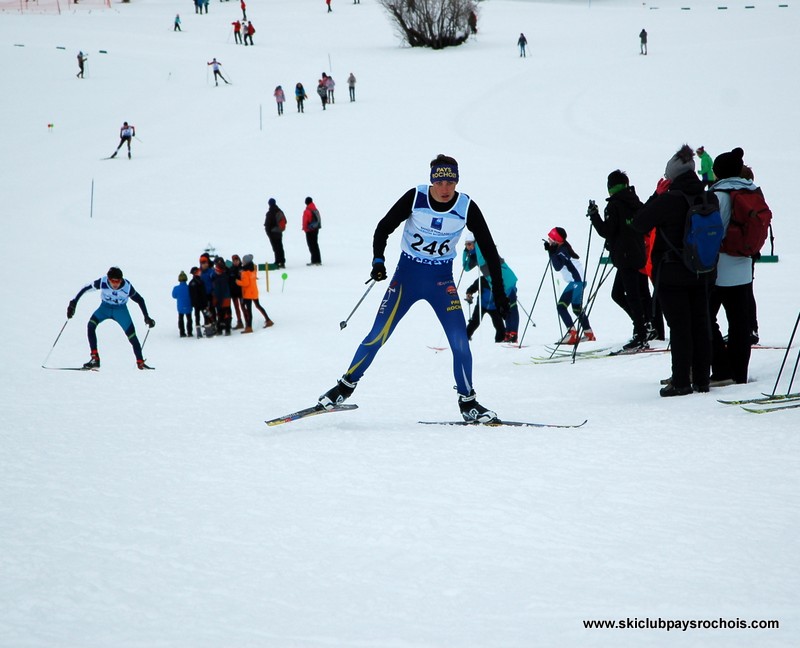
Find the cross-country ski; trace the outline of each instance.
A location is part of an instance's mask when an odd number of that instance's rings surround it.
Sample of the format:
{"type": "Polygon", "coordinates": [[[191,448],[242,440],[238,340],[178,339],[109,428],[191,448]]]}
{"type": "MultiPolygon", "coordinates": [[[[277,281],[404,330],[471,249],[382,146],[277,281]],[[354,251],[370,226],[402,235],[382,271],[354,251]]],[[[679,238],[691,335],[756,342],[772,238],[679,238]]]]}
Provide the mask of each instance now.
{"type": "Polygon", "coordinates": [[[580,428],[588,422],[588,418],[577,424],[557,424],[534,422],[524,422],[498,419],[484,423],[473,421],[459,421],[455,420],[449,421],[418,421],[418,423],[425,425],[459,426],[476,427],[523,427],[546,428],[562,428],[566,429],[573,428],[580,428]]]}
{"type": "Polygon", "coordinates": [[[318,415],[355,410],[359,407],[354,404],[344,404],[327,409],[318,403],[317,405],[299,410],[295,412],[264,421],[269,426],[275,426],[291,422],[318,415]]]}

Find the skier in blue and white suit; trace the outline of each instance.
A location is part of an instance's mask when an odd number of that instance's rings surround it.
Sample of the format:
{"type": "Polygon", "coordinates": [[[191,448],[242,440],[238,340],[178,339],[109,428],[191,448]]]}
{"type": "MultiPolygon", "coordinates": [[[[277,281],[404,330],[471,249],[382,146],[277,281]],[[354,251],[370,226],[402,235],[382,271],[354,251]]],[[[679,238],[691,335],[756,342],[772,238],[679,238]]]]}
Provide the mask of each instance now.
{"type": "Polygon", "coordinates": [[[567,233],[562,227],[554,227],[548,234],[548,239],[544,241],[544,249],[549,255],[549,259],[553,269],[561,272],[563,279],[567,284],[557,302],[557,313],[568,329],[559,344],[577,345],[579,339],[578,332],[574,325],[574,321],[568,312],[566,305],[570,305],[573,312],[578,319],[583,333],[582,339],[592,341],[596,339],[589,322],[588,317],[582,307],[583,295],[586,284],[584,280],[583,267],[579,260],[579,256],[573,249],[567,240],[567,233]]]}
{"type": "Polygon", "coordinates": [[[87,326],[87,332],[91,355],[90,361],[84,364],[84,369],[95,369],[100,367],[96,330],[100,323],[111,318],[118,323],[125,333],[133,349],[139,369],[151,369],[144,361],[140,344],[127,305],[129,299],[137,303],[142,311],[146,325],[151,328],[155,326],[155,321],[149,317],[144,298],[137,292],[129,281],[123,278],[122,271],[116,267],[112,267],[105,276],[83,287],[69,304],[67,310],[67,318],[73,318],[79,299],[88,291],[101,290],[101,304],[91,317],[87,326]]]}
{"type": "Polygon", "coordinates": [[[496,306],[501,315],[508,313],[509,302],[504,289],[499,255],[481,210],[467,195],[455,191],[459,178],[457,160],[440,154],[431,164],[430,185],[421,185],[408,191],[399,199],[378,224],[374,233],[371,278],[377,282],[387,279],[384,254],[389,235],[404,223],[399,262],[381,303],[372,328],[359,346],[349,367],[337,384],[319,398],[319,404],[329,410],[344,402],[353,392],[357,384],[401,319],[416,301],[425,300],[432,306],[447,336],[453,355],[453,368],[460,410],[465,420],[485,423],[497,418],[496,414],[477,403],[472,382],[472,360],[463,313],[453,278],[452,265],[457,253],[457,243],[465,227],[473,233],[482,251],[489,269],[496,306]]]}

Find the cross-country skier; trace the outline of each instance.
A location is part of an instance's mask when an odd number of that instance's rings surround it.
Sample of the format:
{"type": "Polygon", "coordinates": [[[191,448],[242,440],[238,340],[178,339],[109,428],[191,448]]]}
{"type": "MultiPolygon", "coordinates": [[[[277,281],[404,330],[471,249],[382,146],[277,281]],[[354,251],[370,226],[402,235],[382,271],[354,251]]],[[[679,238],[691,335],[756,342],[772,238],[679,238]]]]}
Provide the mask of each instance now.
{"type": "Polygon", "coordinates": [[[84,78],[85,67],[85,63],[89,56],[81,51],[78,52],[77,59],[79,67],[79,72],[75,75],[79,78],[84,78]]]}
{"type": "Polygon", "coordinates": [[[127,143],[127,148],[128,158],[131,159],[131,140],[136,135],[134,126],[125,121],[120,129],[120,141],[118,147],[110,157],[114,158],[121,147],[127,143]]]}
{"type": "Polygon", "coordinates": [[[337,384],[319,398],[319,404],[331,410],[351,396],[357,384],[408,309],[419,300],[426,300],[434,310],[447,336],[453,355],[453,369],[460,410],[465,421],[486,423],[496,419],[497,415],[477,402],[472,382],[472,358],[467,337],[465,321],[453,278],[452,265],[457,252],[457,243],[465,226],[474,234],[489,267],[496,305],[501,315],[507,314],[509,302],[504,290],[500,259],[494,242],[481,210],[467,195],[456,191],[459,175],[458,163],[451,157],[440,155],[430,163],[430,185],[424,184],[408,190],[391,208],[378,224],[373,237],[373,258],[370,276],[375,282],[387,279],[384,255],[388,237],[394,230],[403,225],[400,260],[378,310],[372,329],[360,344],[349,367],[337,384]]]}
{"type": "Polygon", "coordinates": [[[108,319],[112,319],[117,322],[126,334],[135,354],[138,370],[153,369],[145,363],[140,345],[127,305],[129,299],[137,303],[142,311],[145,322],[149,328],[155,327],[155,321],[149,316],[144,299],[124,277],[119,267],[111,267],[106,275],[84,286],[69,304],[67,310],[68,319],[74,316],[78,302],[84,293],[96,290],[101,290],[101,305],[92,315],[88,323],[87,330],[91,359],[82,366],[86,369],[95,369],[100,367],[96,330],[100,323],[108,319]]]}
{"type": "Polygon", "coordinates": [[[221,78],[226,84],[230,84],[224,77],[220,71],[221,63],[216,60],[216,58],[212,58],[212,61],[207,63],[208,66],[212,66],[212,69],[214,74],[215,86],[218,86],[218,78],[221,78]]]}
{"type": "MultiPolygon", "coordinates": [[[[508,312],[504,318],[503,337],[502,341],[513,343],[517,341],[517,335],[519,324],[519,311],[517,305],[517,276],[501,257],[500,261],[505,291],[508,298],[509,304],[508,312]]],[[[483,277],[488,281],[489,286],[491,290],[491,277],[484,257],[472,234],[465,234],[464,250],[462,254],[462,262],[464,270],[468,271],[476,267],[480,270],[483,277]]],[[[494,304],[482,304],[484,309],[494,311],[494,304]]],[[[483,313],[479,313],[479,321],[483,313]]]]}
{"type": "Polygon", "coordinates": [[[562,227],[555,227],[548,234],[548,239],[544,241],[544,250],[548,252],[553,269],[560,271],[567,285],[559,298],[557,305],[558,314],[568,329],[560,343],[574,345],[578,343],[578,335],[574,322],[567,309],[568,303],[579,321],[583,332],[582,340],[594,341],[596,338],[591,329],[587,315],[583,312],[582,305],[583,293],[585,286],[582,264],[578,261],[579,257],[567,241],[567,233],[562,227]]]}

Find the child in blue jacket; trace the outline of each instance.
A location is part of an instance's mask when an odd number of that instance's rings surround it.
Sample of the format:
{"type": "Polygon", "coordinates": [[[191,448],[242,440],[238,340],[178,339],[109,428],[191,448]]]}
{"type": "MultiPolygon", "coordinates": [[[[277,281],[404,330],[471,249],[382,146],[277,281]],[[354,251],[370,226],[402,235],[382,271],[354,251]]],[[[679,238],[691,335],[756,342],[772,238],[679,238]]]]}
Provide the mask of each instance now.
{"type": "Polygon", "coordinates": [[[189,288],[187,282],[188,277],[184,271],[181,271],[178,277],[179,284],[172,288],[172,297],[177,300],[178,322],[180,337],[187,337],[188,330],[188,337],[193,337],[192,320],[192,303],[189,288]]]}

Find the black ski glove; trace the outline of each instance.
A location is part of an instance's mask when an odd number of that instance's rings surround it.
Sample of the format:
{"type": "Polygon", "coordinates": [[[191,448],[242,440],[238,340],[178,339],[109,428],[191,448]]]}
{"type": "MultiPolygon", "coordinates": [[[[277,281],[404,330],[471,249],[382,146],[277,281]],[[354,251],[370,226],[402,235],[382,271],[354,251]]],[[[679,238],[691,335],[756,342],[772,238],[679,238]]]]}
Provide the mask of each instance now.
{"type": "Polygon", "coordinates": [[[590,200],[587,210],[587,217],[593,220],[597,217],[599,220],[599,211],[597,206],[594,200],[590,200]]]}
{"type": "Polygon", "coordinates": [[[546,252],[551,253],[555,251],[557,246],[553,244],[552,244],[547,240],[543,240],[544,249],[546,252]]]}
{"type": "Polygon", "coordinates": [[[375,258],[372,263],[372,269],[370,275],[371,279],[375,281],[382,281],[387,278],[387,274],[384,262],[384,260],[379,258],[375,258]]]}
{"type": "Polygon", "coordinates": [[[149,329],[150,328],[154,328],[156,324],[155,320],[149,317],[145,317],[145,322],[149,329]]]}
{"type": "Polygon", "coordinates": [[[75,300],[71,300],[68,305],[67,312],[67,318],[70,319],[74,316],[76,309],[77,303],[75,300]]]}

